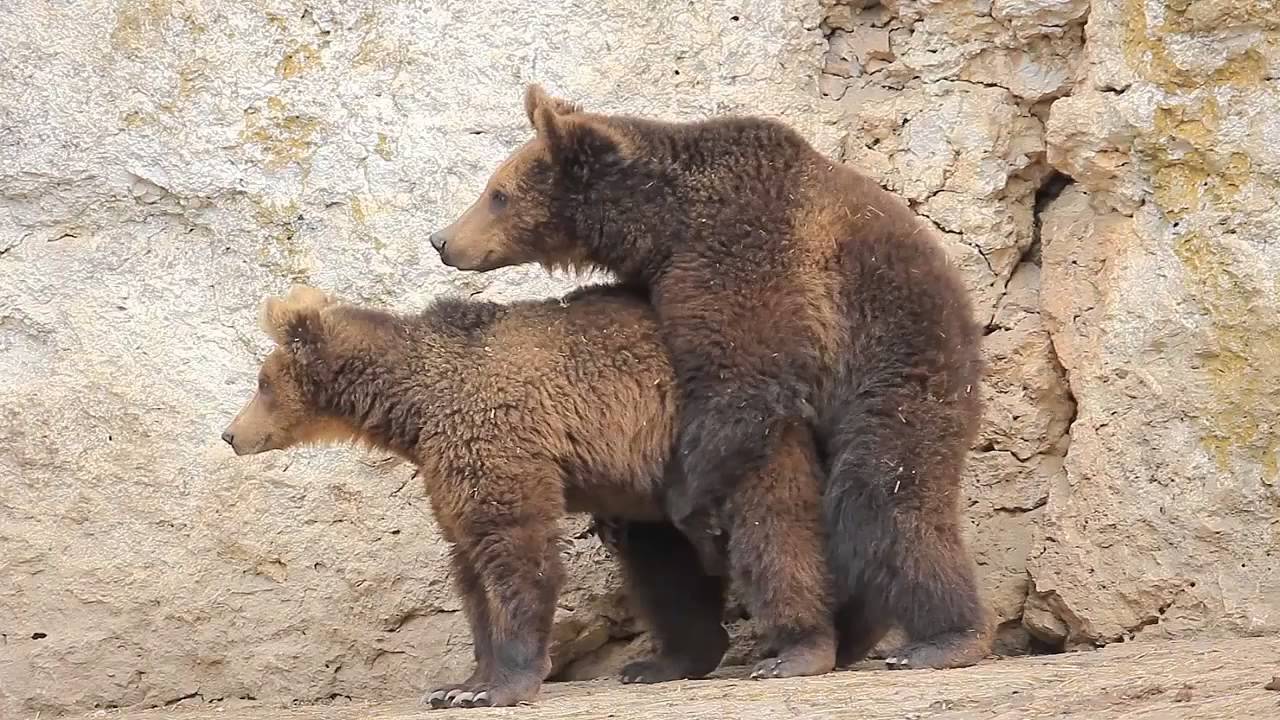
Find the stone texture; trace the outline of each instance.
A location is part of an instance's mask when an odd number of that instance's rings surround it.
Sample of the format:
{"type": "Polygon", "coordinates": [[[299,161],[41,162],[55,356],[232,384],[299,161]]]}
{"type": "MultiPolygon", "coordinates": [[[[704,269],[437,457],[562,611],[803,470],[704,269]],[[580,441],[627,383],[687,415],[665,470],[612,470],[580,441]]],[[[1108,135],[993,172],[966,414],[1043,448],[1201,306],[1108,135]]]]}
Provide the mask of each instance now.
{"type": "MultiPolygon", "coordinates": [[[[904,197],[939,229],[966,275],[986,336],[988,410],[965,482],[970,536],[1006,652],[1098,645],[1124,639],[1273,633],[1280,630],[1280,472],[1280,365],[1280,209],[1280,9],[1273,0],[1180,2],[1164,0],[753,0],[744,3],[516,2],[397,3],[326,0],[15,0],[0,12],[0,451],[0,716],[249,697],[279,703],[412,696],[432,673],[461,674],[471,646],[421,487],[392,459],[333,449],[234,459],[217,435],[251,387],[256,358],[268,348],[252,319],[259,298],[301,278],[354,299],[413,307],[442,292],[503,299],[558,293],[573,281],[522,268],[479,276],[445,271],[422,238],[469,201],[496,163],[529,133],[519,102],[522,83],[534,79],[596,108],[677,118],[746,111],[782,116],[840,160],[855,164],[904,197]]],[[[608,675],[649,642],[626,608],[613,564],[573,519],[565,527],[569,580],[556,618],[555,671],[567,679],[608,675]]],[[[729,608],[736,663],[759,648],[751,623],[729,608]]]]}
{"type": "Polygon", "coordinates": [[[1088,44],[1097,47],[1084,86],[1052,107],[1048,124],[1050,160],[1079,181],[1049,206],[1044,219],[1043,313],[1079,406],[1065,463],[1066,481],[1052,487],[1031,563],[1039,633],[1068,645],[1109,642],[1133,635],[1256,634],[1280,631],[1280,527],[1277,523],[1280,380],[1275,359],[1280,347],[1280,256],[1273,246],[1280,226],[1278,153],[1280,92],[1276,71],[1280,18],[1275,3],[1129,3],[1116,1],[1094,2],[1088,44]]]}

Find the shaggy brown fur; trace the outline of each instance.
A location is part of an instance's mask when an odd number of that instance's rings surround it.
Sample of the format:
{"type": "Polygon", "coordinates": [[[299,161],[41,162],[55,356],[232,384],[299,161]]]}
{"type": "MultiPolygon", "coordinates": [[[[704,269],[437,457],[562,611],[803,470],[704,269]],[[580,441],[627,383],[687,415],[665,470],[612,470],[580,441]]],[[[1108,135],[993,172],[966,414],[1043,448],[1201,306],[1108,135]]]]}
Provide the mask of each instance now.
{"type": "MultiPolygon", "coordinates": [[[[303,444],[358,441],[390,451],[417,465],[443,536],[452,544],[452,566],[474,638],[476,672],[462,684],[434,684],[423,699],[434,706],[509,705],[534,698],[549,668],[548,640],[562,576],[557,521],[567,512],[587,512],[626,520],[614,533],[630,588],[658,638],[659,656],[632,664],[622,673],[625,682],[650,682],[705,675],[717,666],[729,642],[721,622],[723,582],[704,573],[690,544],[663,516],[660,482],[674,433],[673,374],[646,296],[620,288],[594,287],[554,300],[503,305],[474,301],[441,300],[419,315],[398,315],[335,302],[317,290],[301,287],[263,303],[261,323],[278,345],[260,367],[258,391],[222,436],[241,455],[303,444]]],[[[727,553],[731,574],[744,588],[750,609],[778,644],[825,627],[826,645],[814,644],[811,656],[791,658],[820,672],[834,664],[835,644],[819,507],[820,474],[807,430],[788,429],[777,453],[724,512],[731,533],[752,541],[727,553]],[[757,549],[781,546],[784,552],[760,554],[757,549]]],[[[775,660],[756,668],[763,677],[780,671],[775,660]]]]}
{"type": "Polygon", "coordinates": [[[531,261],[553,266],[608,268],[626,281],[648,287],[677,374],[681,416],[666,503],[672,517],[697,543],[708,516],[752,474],[781,452],[786,428],[808,422],[829,465],[823,501],[840,612],[841,662],[860,659],[892,624],[901,624],[913,642],[891,658],[893,667],[956,666],[977,662],[989,647],[989,622],[960,531],[959,484],[963,461],[979,420],[980,334],[966,293],[935,235],[899,200],[853,169],[829,161],[783,123],[740,116],[684,124],[588,113],[531,85],[524,105],[536,135],[498,168],[481,197],[452,225],[431,237],[446,265],[480,271],[531,261]]]}

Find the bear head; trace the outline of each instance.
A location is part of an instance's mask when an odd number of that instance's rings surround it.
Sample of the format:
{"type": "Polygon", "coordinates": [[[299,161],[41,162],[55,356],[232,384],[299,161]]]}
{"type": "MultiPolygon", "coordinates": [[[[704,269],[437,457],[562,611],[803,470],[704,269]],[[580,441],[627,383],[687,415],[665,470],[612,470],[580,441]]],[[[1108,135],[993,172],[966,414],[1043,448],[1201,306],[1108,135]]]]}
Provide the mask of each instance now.
{"type": "Polygon", "coordinates": [[[598,198],[592,197],[603,188],[615,187],[623,169],[635,158],[630,137],[601,116],[582,112],[578,106],[549,95],[537,84],[528,86],[524,100],[526,116],[537,133],[498,167],[481,194],[451,225],[432,234],[430,240],[445,264],[461,270],[486,271],[507,266],[536,262],[550,268],[589,270],[597,263],[590,253],[589,241],[598,224],[598,198]]]}
{"type": "Polygon", "coordinates": [[[293,287],[285,297],[267,297],[260,306],[259,325],[277,345],[264,360],[259,371],[256,391],[223,432],[222,439],[232,446],[238,456],[288,448],[301,443],[318,441],[333,431],[307,396],[305,377],[307,358],[313,344],[323,331],[322,312],[334,302],[320,290],[299,285],[293,287]]]}

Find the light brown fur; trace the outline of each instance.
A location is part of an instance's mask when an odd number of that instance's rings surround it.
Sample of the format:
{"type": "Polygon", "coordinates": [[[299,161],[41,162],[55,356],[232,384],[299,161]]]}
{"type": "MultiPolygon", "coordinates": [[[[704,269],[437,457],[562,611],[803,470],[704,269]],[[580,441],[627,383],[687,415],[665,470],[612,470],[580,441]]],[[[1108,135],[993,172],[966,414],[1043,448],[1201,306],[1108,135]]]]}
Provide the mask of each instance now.
{"type": "MultiPolygon", "coordinates": [[[[433,684],[425,699],[433,705],[508,705],[534,698],[550,666],[546,650],[562,575],[557,521],[568,511],[620,518],[625,541],[620,550],[629,585],[659,640],[659,656],[629,666],[623,681],[648,682],[703,675],[716,667],[728,643],[719,619],[723,587],[699,567],[693,547],[669,525],[662,507],[663,468],[671,447],[675,417],[672,370],[646,299],[629,289],[591,288],[557,300],[508,304],[441,300],[419,315],[398,315],[335,302],[311,288],[297,288],[286,297],[266,300],[261,313],[263,328],[279,345],[261,365],[258,390],[222,436],[241,455],[311,443],[359,442],[394,452],[417,465],[440,530],[452,547],[453,570],[475,640],[476,672],[462,684],[433,684]]],[[[730,547],[728,554],[733,577],[748,585],[751,609],[777,638],[785,638],[797,616],[827,626],[826,644],[814,643],[810,654],[762,666],[760,673],[820,671],[834,662],[834,634],[829,613],[829,581],[823,560],[817,461],[809,434],[799,428],[782,441],[783,449],[730,508],[732,534],[761,539],[787,530],[786,554],[763,557],[730,547]]]]}

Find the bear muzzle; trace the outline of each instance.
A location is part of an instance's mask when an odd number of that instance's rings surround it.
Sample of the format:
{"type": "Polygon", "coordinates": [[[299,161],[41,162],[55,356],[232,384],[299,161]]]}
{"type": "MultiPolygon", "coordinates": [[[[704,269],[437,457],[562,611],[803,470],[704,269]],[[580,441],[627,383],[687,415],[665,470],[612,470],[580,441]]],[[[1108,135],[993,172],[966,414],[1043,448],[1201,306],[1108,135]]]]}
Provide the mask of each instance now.
{"type": "Polygon", "coordinates": [[[256,443],[250,438],[247,442],[243,435],[239,436],[229,428],[221,434],[221,439],[231,447],[237,456],[241,456],[258,454],[275,448],[270,444],[274,436],[270,435],[262,437],[256,443]]]}
{"type": "Polygon", "coordinates": [[[448,237],[444,231],[435,231],[429,237],[429,241],[436,251],[443,255],[443,253],[448,241],[448,237]]]}
{"type": "Polygon", "coordinates": [[[221,434],[221,439],[231,447],[237,456],[242,456],[253,452],[248,450],[243,447],[243,443],[237,443],[235,433],[229,428],[221,434]]]}

